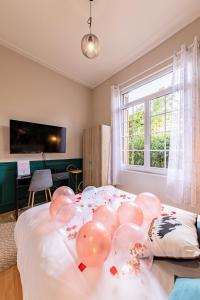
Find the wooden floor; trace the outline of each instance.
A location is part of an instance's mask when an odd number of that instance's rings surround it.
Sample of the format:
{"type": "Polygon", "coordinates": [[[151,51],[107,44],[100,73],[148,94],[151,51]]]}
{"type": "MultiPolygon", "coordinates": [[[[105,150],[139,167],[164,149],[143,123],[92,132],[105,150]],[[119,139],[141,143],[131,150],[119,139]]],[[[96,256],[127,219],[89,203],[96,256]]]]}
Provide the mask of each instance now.
{"type": "Polygon", "coordinates": [[[0,300],[23,300],[22,293],[22,291],[20,277],[19,273],[17,269],[17,266],[15,265],[4,271],[0,272],[0,300]]]}
{"type": "MultiPolygon", "coordinates": [[[[23,300],[21,282],[19,273],[17,269],[17,265],[15,265],[4,271],[0,271],[0,300],[23,300]]],[[[15,221],[15,211],[10,211],[12,212],[0,214],[0,222],[2,223],[6,222],[15,221]]]]}

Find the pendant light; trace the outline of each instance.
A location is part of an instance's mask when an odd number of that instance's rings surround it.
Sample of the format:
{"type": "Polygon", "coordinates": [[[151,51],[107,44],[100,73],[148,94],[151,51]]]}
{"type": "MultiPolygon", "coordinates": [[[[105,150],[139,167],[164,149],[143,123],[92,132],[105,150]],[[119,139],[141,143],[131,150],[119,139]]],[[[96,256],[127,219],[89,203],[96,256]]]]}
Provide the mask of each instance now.
{"type": "Polygon", "coordinates": [[[90,33],[83,36],[81,43],[81,48],[82,52],[87,58],[91,59],[97,57],[99,53],[100,49],[99,45],[99,41],[96,35],[92,34],[91,31],[92,22],[91,9],[91,5],[93,0],[89,0],[90,2],[90,16],[88,20],[87,19],[87,23],[89,26],[90,33]]]}

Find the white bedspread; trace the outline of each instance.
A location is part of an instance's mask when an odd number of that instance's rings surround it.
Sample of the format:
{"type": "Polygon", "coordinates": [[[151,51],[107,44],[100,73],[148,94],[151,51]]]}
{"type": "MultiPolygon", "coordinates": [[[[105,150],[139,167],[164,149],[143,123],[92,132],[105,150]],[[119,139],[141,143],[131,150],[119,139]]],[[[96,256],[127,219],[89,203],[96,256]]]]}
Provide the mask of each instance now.
{"type": "Polygon", "coordinates": [[[165,289],[165,292],[169,293],[173,285],[173,272],[168,268],[162,266],[162,262],[154,263],[153,270],[145,272],[139,276],[128,275],[120,276],[112,276],[109,271],[110,267],[110,260],[109,258],[101,269],[87,268],[82,272],[79,270],[77,257],[75,249],[75,239],[68,240],[56,230],[55,226],[50,217],[48,209],[49,203],[27,210],[18,219],[15,231],[15,238],[18,252],[17,255],[17,263],[21,278],[23,290],[23,299],[28,300],[120,300],[124,299],[129,300],[163,300],[167,299],[161,286],[165,289]]]}

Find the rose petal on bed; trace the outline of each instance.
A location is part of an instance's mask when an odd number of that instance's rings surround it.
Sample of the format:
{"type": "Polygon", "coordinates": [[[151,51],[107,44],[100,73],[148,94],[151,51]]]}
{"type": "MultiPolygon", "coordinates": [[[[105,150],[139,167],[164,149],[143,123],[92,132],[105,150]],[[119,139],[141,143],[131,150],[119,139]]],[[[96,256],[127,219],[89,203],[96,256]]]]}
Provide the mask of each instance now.
{"type": "Polygon", "coordinates": [[[116,194],[113,194],[114,199],[115,198],[119,198],[120,196],[116,194]]]}
{"type": "Polygon", "coordinates": [[[81,196],[77,197],[76,198],[76,202],[80,202],[81,200],[81,196]]]}
{"type": "Polygon", "coordinates": [[[126,197],[126,195],[120,195],[121,198],[125,199],[126,197]]]}

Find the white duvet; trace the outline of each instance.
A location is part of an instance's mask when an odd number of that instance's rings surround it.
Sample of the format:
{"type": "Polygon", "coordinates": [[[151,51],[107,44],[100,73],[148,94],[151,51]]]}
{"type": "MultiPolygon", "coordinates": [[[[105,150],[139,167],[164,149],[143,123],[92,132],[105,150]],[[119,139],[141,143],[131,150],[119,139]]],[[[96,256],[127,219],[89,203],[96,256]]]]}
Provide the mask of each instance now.
{"type": "Polygon", "coordinates": [[[15,237],[17,248],[17,263],[21,278],[23,290],[23,300],[30,300],[120,300],[124,299],[129,300],[163,300],[167,299],[166,294],[169,293],[173,285],[173,272],[165,266],[163,267],[162,262],[155,263],[151,271],[146,271],[137,276],[132,275],[116,276],[112,276],[109,271],[111,258],[108,258],[102,269],[86,268],[82,273],[78,267],[79,262],[75,250],[75,239],[68,239],[55,228],[55,224],[51,219],[49,213],[49,203],[47,203],[28,210],[21,215],[17,222],[15,232],[15,237]]]}

